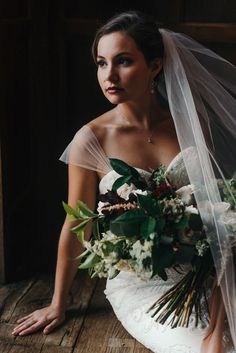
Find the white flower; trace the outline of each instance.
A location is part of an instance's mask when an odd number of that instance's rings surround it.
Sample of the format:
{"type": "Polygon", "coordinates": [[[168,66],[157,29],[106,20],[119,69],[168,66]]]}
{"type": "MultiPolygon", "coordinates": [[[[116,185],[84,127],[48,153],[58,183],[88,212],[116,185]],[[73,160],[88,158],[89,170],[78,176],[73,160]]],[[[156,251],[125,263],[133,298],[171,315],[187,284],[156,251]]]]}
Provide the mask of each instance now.
{"type": "Polygon", "coordinates": [[[129,252],[133,260],[135,260],[133,264],[133,269],[134,267],[135,272],[140,274],[144,272],[150,271],[150,268],[148,269],[144,267],[144,261],[147,259],[152,257],[152,253],[153,241],[151,240],[145,240],[143,246],[140,241],[140,239],[133,244],[132,250],[131,248],[129,252]]]}
{"type": "Polygon", "coordinates": [[[205,239],[203,240],[198,240],[196,244],[195,245],[196,251],[197,249],[198,256],[203,256],[206,252],[209,247],[209,244],[207,240],[205,239]]]}
{"type": "Polygon", "coordinates": [[[130,193],[134,191],[135,190],[137,190],[136,186],[132,183],[129,185],[126,183],[124,184],[120,187],[117,189],[117,193],[118,195],[126,200],[130,199],[129,198],[130,193]]]}
{"type": "Polygon", "coordinates": [[[117,235],[116,235],[109,230],[104,233],[102,233],[102,237],[104,241],[108,241],[117,240],[117,235]]]}
{"type": "Polygon", "coordinates": [[[99,215],[103,215],[102,211],[103,207],[110,205],[108,202],[104,202],[100,201],[98,203],[97,211],[99,215]]]}
{"type": "Polygon", "coordinates": [[[199,213],[197,209],[198,208],[196,208],[192,205],[188,206],[185,208],[185,214],[189,216],[192,214],[197,214],[199,213]]]}
{"type": "Polygon", "coordinates": [[[184,186],[182,187],[177,190],[176,193],[181,199],[184,203],[188,205],[192,200],[192,195],[194,191],[194,186],[192,184],[188,184],[190,185],[184,186]]]}
{"type": "Polygon", "coordinates": [[[140,189],[136,189],[138,190],[133,191],[133,194],[137,195],[138,194],[142,195],[147,196],[148,192],[146,190],[144,191],[140,189]]]}
{"type": "Polygon", "coordinates": [[[130,262],[132,261],[128,260],[120,259],[119,262],[118,262],[114,265],[116,269],[117,268],[120,271],[133,271],[133,269],[130,262]]]}

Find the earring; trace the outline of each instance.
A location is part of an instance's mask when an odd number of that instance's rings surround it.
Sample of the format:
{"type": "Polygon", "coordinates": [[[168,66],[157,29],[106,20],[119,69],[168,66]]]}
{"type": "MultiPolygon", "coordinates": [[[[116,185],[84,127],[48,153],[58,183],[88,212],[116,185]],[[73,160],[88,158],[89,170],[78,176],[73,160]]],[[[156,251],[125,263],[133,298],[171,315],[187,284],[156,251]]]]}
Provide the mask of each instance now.
{"type": "Polygon", "coordinates": [[[151,82],[151,93],[154,94],[157,86],[157,82],[153,79],[151,82]]]}

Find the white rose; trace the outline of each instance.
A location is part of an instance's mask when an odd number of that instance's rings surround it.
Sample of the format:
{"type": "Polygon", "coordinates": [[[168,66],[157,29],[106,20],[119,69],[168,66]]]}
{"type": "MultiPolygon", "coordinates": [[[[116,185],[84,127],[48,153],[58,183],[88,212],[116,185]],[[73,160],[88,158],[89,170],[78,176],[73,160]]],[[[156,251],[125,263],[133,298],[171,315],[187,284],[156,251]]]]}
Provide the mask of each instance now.
{"type": "Polygon", "coordinates": [[[181,199],[185,204],[190,204],[190,203],[192,200],[192,195],[194,191],[194,186],[192,184],[188,184],[190,185],[184,186],[182,187],[177,190],[176,193],[181,199]]]}
{"type": "Polygon", "coordinates": [[[117,193],[118,195],[126,200],[130,199],[129,198],[130,193],[134,191],[135,190],[137,190],[136,186],[132,183],[129,185],[126,183],[124,184],[120,187],[117,189],[117,193]]]}

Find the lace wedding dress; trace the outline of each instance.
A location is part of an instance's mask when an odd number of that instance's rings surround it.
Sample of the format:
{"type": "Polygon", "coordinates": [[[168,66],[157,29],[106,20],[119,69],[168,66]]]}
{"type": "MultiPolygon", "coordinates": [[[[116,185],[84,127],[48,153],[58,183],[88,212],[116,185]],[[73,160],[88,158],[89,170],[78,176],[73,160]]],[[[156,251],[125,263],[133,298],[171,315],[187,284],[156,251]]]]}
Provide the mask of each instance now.
{"type": "MultiPolygon", "coordinates": [[[[146,312],[154,302],[180,280],[189,267],[186,265],[181,275],[172,269],[167,270],[168,279],[165,281],[158,277],[151,279],[139,278],[135,273],[121,271],[116,278],[107,281],[105,292],[106,297],[112,306],[115,314],[127,331],[136,339],[146,347],[155,353],[200,353],[202,340],[206,335],[208,323],[208,316],[203,314],[202,322],[195,328],[195,315],[193,311],[188,328],[177,327],[173,329],[166,324],[164,325],[158,323],[146,312]]],[[[109,160],[96,137],[87,124],[79,130],[60,158],[63,162],[81,166],[105,174],[99,184],[99,192],[103,194],[112,187],[112,185],[119,175],[112,169],[109,160]]],[[[185,160],[189,159],[194,167],[195,152],[191,147],[179,153],[172,161],[167,169],[168,180],[174,180],[177,188],[188,183],[188,177],[183,160],[183,153],[185,160]]],[[[226,328],[224,336],[224,353],[236,353],[232,348],[227,329],[226,328]]],[[[147,171],[137,168],[143,177],[148,178],[151,174],[147,171]]],[[[206,313],[206,309],[204,305],[201,312],[206,313]]]]}

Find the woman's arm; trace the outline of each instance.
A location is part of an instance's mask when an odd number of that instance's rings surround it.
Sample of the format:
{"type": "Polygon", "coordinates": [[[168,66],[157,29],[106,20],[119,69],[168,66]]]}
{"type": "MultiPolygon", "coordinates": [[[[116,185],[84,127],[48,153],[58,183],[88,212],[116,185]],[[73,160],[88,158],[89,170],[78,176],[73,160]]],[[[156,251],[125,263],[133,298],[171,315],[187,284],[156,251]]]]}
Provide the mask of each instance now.
{"type": "MultiPolygon", "coordinates": [[[[79,262],[75,259],[84,249],[73,234],[71,234],[70,229],[76,222],[70,222],[66,216],[66,218],[62,228],[59,240],[57,262],[56,271],[54,292],[51,304],[47,307],[37,310],[30,314],[22,318],[17,321],[18,324],[12,332],[13,335],[27,335],[43,327],[43,332],[46,334],[50,332],[57,326],[65,320],[65,313],[69,290],[78,268],[79,262]]],[[[75,207],[78,199],[86,203],[91,209],[95,209],[97,187],[98,183],[98,178],[95,172],[77,166],[69,165],[68,172],[69,177],[68,188],[68,203],[71,207],[75,207]]],[[[86,230],[85,236],[88,240],[91,232],[91,226],[90,224],[86,230]]]]}

